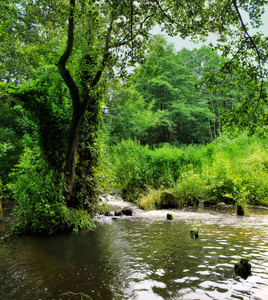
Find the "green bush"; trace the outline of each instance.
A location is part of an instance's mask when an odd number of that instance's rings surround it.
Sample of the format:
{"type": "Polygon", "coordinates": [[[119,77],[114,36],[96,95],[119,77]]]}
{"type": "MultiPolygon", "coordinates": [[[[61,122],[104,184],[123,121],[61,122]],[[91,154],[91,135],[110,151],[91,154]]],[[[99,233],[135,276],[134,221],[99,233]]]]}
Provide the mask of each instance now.
{"type": "Polygon", "coordinates": [[[72,231],[77,232],[81,230],[91,230],[96,227],[91,215],[84,211],[68,208],[64,202],[63,191],[60,187],[60,183],[56,184],[54,172],[49,167],[47,162],[43,159],[37,146],[32,148],[26,147],[19,162],[10,175],[12,181],[8,186],[14,198],[15,203],[14,208],[17,218],[16,222],[12,228],[13,233],[49,233],[67,231],[72,231]]]}
{"type": "Polygon", "coordinates": [[[130,198],[136,198],[149,187],[157,189],[162,186],[166,188],[172,187],[181,176],[183,172],[194,168],[201,169],[201,159],[200,150],[197,155],[197,150],[193,149],[186,151],[171,146],[165,145],[163,147],[152,150],[147,146],[143,146],[138,142],[130,140],[126,141],[123,141],[116,146],[112,147],[109,160],[113,162],[113,168],[113,173],[115,177],[115,181],[122,191],[125,197],[130,198]]]}
{"type": "Polygon", "coordinates": [[[108,157],[112,171],[117,187],[123,191],[123,196],[135,202],[138,198],[141,206],[156,208],[159,197],[154,194],[153,189],[170,189],[179,200],[182,205],[197,205],[200,199],[208,204],[216,204],[223,201],[228,204],[240,203],[245,204],[264,205],[268,206],[268,145],[266,136],[257,134],[249,136],[247,132],[225,132],[215,141],[207,145],[177,148],[165,144],[161,148],[151,149],[147,146],[142,146],[136,141],[123,141],[112,149],[108,157]]]}
{"type": "Polygon", "coordinates": [[[93,220],[90,214],[86,211],[79,210],[70,208],[68,208],[65,206],[61,206],[60,209],[61,225],[60,225],[62,230],[66,229],[68,230],[72,229],[71,230],[76,233],[80,231],[88,230],[92,230],[96,228],[96,224],[95,220],[93,220]]]}
{"type": "Polygon", "coordinates": [[[150,177],[151,170],[148,167],[148,147],[141,146],[139,142],[130,140],[126,141],[123,141],[116,146],[112,147],[111,152],[111,160],[113,164],[115,179],[116,186],[119,186],[123,193],[125,198],[132,200],[132,196],[136,194],[145,189],[150,177]]]}
{"type": "Polygon", "coordinates": [[[202,199],[203,189],[204,184],[201,178],[200,174],[195,174],[193,170],[184,173],[174,188],[174,194],[179,200],[181,206],[198,206],[200,199],[202,199]]]}
{"type": "Polygon", "coordinates": [[[140,207],[141,208],[145,210],[153,210],[158,208],[161,201],[161,196],[164,191],[163,189],[152,189],[150,187],[145,195],[143,195],[136,201],[137,203],[140,207]]]}
{"type": "Polygon", "coordinates": [[[51,227],[57,226],[61,222],[59,212],[60,206],[64,204],[60,202],[58,197],[59,195],[55,185],[55,177],[53,171],[51,171],[43,158],[42,158],[38,147],[37,146],[32,149],[26,147],[22,155],[19,163],[15,167],[10,175],[11,181],[8,186],[13,195],[15,201],[15,205],[14,207],[20,227],[26,231],[37,232],[42,232],[51,227]]]}

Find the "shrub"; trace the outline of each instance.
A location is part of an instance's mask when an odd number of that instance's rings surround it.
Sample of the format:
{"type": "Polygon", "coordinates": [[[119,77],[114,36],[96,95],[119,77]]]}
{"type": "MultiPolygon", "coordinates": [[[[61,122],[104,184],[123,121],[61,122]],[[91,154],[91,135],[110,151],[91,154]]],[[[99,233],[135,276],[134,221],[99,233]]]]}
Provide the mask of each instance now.
{"type": "Polygon", "coordinates": [[[163,147],[152,150],[147,147],[149,146],[142,146],[136,141],[129,140],[127,141],[123,141],[116,146],[112,147],[111,152],[110,161],[113,161],[113,167],[116,183],[122,189],[124,196],[129,198],[134,195],[138,196],[141,193],[147,191],[147,187],[155,188],[156,189],[162,186],[166,188],[171,188],[181,176],[183,172],[194,168],[201,169],[201,154],[193,147],[189,151],[184,151],[175,147],[164,145],[163,147]]]}
{"type": "Polygon", "coordinates": [[[57,231],[72,231],[77,232],[81,230],[91,230],[97,226],[88,212],[69,208],[65,205],[63,194],[63,189],[59,183],[56,184],[54,172],[50,169],[48,164],[43,158],[38,147],[26,147],[19,162],[10,175],[12,182],[8,186],[13,195],[15,202],[14,210],[17,216],[17,220],[11,231],[14,233],[24,233],[28,232],[35,233],[53,233],[57,231]]]}
{"type": "Polygon", "coordinates": [[[161,195],[163,192],[163,190],[161,189],[149,189],[148,192],[139,199],[138,198],[137,203],[140,207],[141,208],[145,210],[153,210],[158,208],[161,200],[161,195]]]}
{"type": "Polygon", "coordinates": [[[146,190],[146,183],[151,180],[149,179],[151,170],[148,167],[148,147],[144,147],[135,141],[129,140],[127,141],[123,141],[116,146],[112,147],[111,152],[111,160],[113,164],[115,179],[116,186],[120,186],[121,189],[125,198],[129,200],[133,200],[132,198],[133,194],[138,195],[141,191],[146,190]]]}
{"type": "Polygon", "coordinates": [[[174,194],[179,200],[181,206],[198,206],[199,202],[202,197],[203,189],[204,184],[199,174],[195,174],[192,169],[191,171],[187,172],[185,172],[182,176],[181,180],[179,180],[175,188],[174,189],[174,194]]]}
{"type": "Polygon", "coordinates": [[[55,186],[55,179],[54,172],[50,170],[47,164],[40,154],[38,147],[31,149],[26,147],[21,157],[20,161],[13,170],[10,175],[12,182],[8,184],[8,186],[12,193],[15,201],[15,206],[14,208],[17,215],[18,223],[23,230],[34,232],[42,232],[48,229],[49,227],[58,225],[60,223],[59,212],[59,204],[62,205],[58,199],[58,193],[55,186]]]}
{"type": "Polygon", "coordinates": [[[92,219],[91,215],[88,212],[80,210],[69,208],[65,206],[61,206],[60,212],[61,222],[61,230],[68,229],[66,230],[71,230],[76,233],[80,231],[88,230],[92,230],[96,228],[96,221],[92,219]]]}
{"type": "Polygon", "coordinates": [[[250,204],[263,205],[268,205],[268,168],[267,139],[266,135],[258,135],[248,136],[247,132],[238,132],[230,133],[226,131],[215,141],[205,146],[190,146],[179,149],[165,144],[161,148],[151,149],[146,146],[142,146],[136,141],[124,141],[112,148],[109,158],[114,180],[122,191],[124,196],[133,201],[140,199],[140,206],[156,207],[158,197],[151,191],[155,189],[173,189],[182,205],[196,205],[200,199],[209,204],[216,204],[222,201],[228,204],[233,204],[242,202],[250,204]]]}

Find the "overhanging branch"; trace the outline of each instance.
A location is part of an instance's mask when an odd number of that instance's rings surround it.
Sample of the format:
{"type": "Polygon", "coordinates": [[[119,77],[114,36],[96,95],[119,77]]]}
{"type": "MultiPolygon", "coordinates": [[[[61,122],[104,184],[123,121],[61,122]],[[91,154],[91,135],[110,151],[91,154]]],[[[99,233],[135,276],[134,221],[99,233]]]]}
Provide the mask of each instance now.
{"type": "Polygon", "coordinates": [[[257,104],[253,113],[254,115],[257,110],[259,105],[260,100],[263,99],[267,105],[267,102],[264,95],[265,95],[264,90],[264,76],[262,67],[261,62],[261,56],[258,48],[254,40],[249,33],[246,27],[242,17],[238,8],[236,0],[232,0],[232,2],[237,14],[244,33],[245,42],[249,41],[249,43],[248,43],[253,51],[256,53],[259,70],[260,77],[261,79],[259,96],[257,100],[256,99],[257,104]]]}

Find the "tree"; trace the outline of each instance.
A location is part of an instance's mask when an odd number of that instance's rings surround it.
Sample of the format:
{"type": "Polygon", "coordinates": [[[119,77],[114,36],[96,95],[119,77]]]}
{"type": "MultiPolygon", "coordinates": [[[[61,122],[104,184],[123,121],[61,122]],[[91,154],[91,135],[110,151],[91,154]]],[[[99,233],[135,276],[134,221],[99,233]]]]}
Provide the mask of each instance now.
{"type": "MultiPolygon", "coordinates": [[[[86,167],[86,172],[93,173],[97,155],[93,155],[91,151],[96,151],[96,147],[90,147],[95,143],[100,113],[100,108],[107,83],[115,76],[123,76],[126,72],[126,67],[142,60],[150,38],[149,32],[155,24],[159,24],[171,35],[179,34],[183,37],[200,34],[206,36],[211,32],[221,33],[221,37],[231,32],[231,26],[239,26],[240,17],[238,13],[238,3],[234,0],[232,5],[227,1],[191,1],[151,0],[147,1],[139,0],[112,0],[107,1],[83,0],[34,0],[30,1],[18,0],[4,0],[3,5],[3,13],[7,20],[12,10],[12,25],[5,27],[1,25],[5,43],[15,35],[16,43],[14,49],[10,43],[6,49],[11,49],[20,54],[26,51],[26,59],[22,61],[18,54],[15,58],[6,51],[1,61],[5,71],[1,77],[1,81],[20,83],[31,78],[38,79],[37,68],[55,64],[69,92],[71,115],[69,121],[65,145],[64,162],[61,167],[68,187],[66,194],[67,204],[77,207],[81,207],[81,203],[76,199],[77,194],[83,195],[87,198],[86,192],[90,195],[94,185],[87,185],[88,180],[82,183],[85,172],[78,172],[86,167]],[[80,147],[85,141],[85,137],[90,144],[86,151],[90,151],[89,159],[79,151],[86,148],[80,147]],[[89,130],[94,134],[90,138],[84,134],[85,126],[90,126],[89,130]],[[27,72],[25,77],[15,71],[24,68],[27,72]],[[26,29],[26,36],[23,29],[19,29],[21,25],[26,29]],[[94,111],[94,116],[90,115],[94,111]]],[[[13,94],[14,97],[27,103],[30,99],[44,99],[40,103],[47,103],[48,98],[43,89],[33,85],[31,89],[21,90],[17,89],[13,94]]],[[[246,1],[239,5],[249,10],[253,21],[258,25],[261,13],[259,7],[263,7],[266,1],[256,1],[252,2],[246,1]]],[[[259,45],[268,41],[260,38],[250,42],[244,39],[255,52],[259,45]]],[[[64,135],[65,119],[59,118],[59,125],[64,135]]],[[[169,92],[169,86],[162,81],[161,85],[169,92]]],[[[262,59],[266,57],[264,52],[259,53],[258,57],[262,59]]],[[[256,70],[250,69],[254,74],[261,69],[256,70]]],[[[248,48],[241,54],[246,55],[248,48]]],[[[6,47],[4,42],[0,48],[6,47]]],[[[58,162],[54,168],[58,169],[58,162]]],[[[47,139],[52,139],[48,134],[47,139]]],[[[225,54],[228,52],[225,46],[225,54]]]]}
{"type": "Polygon", "coordinates": [[[124,140],[133,139],[131,140],[137,139],[144,143],[148,142],[150,139],[150,131],[161,125],[164,114],[159,110],[155,111],[154,108],[155,102],[146,103],[142,95],[135,89],[133,84],[131,84],[132,78],[130,80],[123,86],[119,84],[113,88],[105,104],[104,117],[104,129],[109,145],[114,145],[124,140]]]}
{"type": "MultiPolygon", "coordinates": [[[[168,44],[160,35],[154,39],[151,49],[147,56],[144,64],[136,70],[135,79],[135,87],[146,100],[148,102],[154,101],[156,108],[162,111],[162,124],[155,128],[154,141],[155,144],[163,142],[174,143],[200,143],[210,141],[210,123],[215,119],[215,110],[208,107],[208,101],[211,97],[206,90],[204,74],[207,72],[207,64],[210,64],[210,72],[216,72],[220,62],[220,56],[207,48],[195,49],[191,51],[184,49],[176,54],[172,46],[168,44]],[[206,51],[207,61],[203,58],[206,51]],[[213,64],[215,57],[217,62],[213,64]]],[[[219,97],[214,98],[219,99],[219,97]]]]}

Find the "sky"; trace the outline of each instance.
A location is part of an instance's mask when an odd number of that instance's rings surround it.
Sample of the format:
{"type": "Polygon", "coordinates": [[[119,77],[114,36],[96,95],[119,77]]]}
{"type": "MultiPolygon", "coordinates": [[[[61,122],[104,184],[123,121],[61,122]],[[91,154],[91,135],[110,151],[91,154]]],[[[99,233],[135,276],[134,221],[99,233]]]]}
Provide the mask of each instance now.
{"type": "MultiPolygon", "coordinates": [[[[212,43],[216,41],[217,37],[213,34],[211,34],[208,38],[207,42],[205,43],[195,43],[190,41],[190,38],[183,39],[178,36],[174,37],[170,37],[166,35],[165,35],[168,42],[174,44],[175,48],[176,51],[180,51],[182,48],[186,48],[190,50],[201,47],[203,45],[210,45],[208,44],[212,42],[212,43]]],[[[265,36],[268,36],[268,10],[266,7],[266,10],[262,17],[263,26],[259,29],[265,36]]],[[[249,23],[248,18],[246,14],[242,15],[244,22],[245,23],[249,23]]],[[[158,33],[165,34],[159,31],[159,29],[155,29],[153,33],[156,34],[160,34],[158,33]]],[[[253,30],[250,30],[249,33],[253,33],[253,30]]]]}

